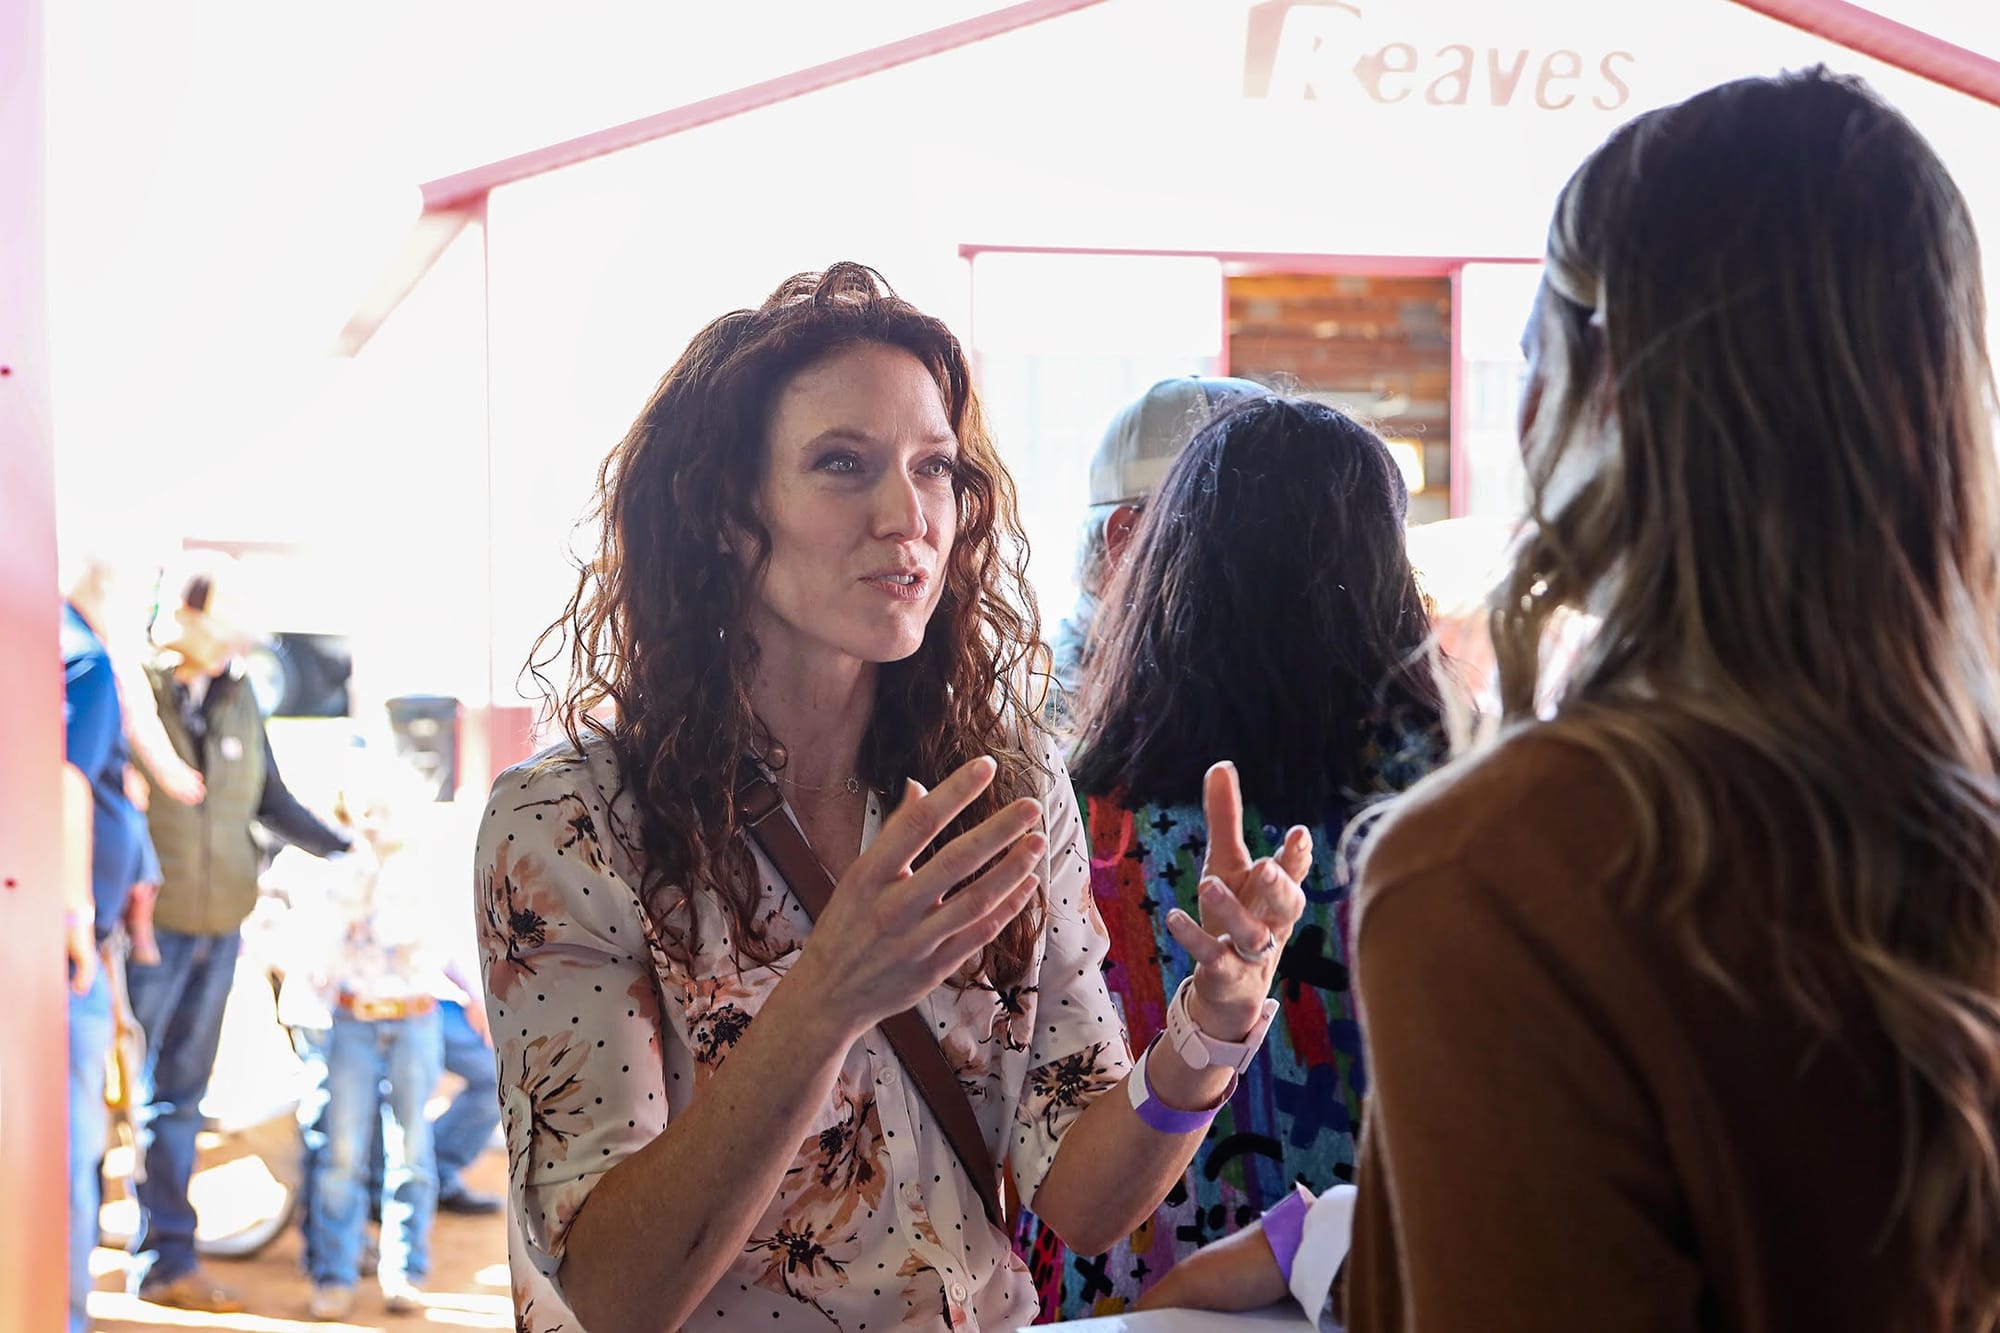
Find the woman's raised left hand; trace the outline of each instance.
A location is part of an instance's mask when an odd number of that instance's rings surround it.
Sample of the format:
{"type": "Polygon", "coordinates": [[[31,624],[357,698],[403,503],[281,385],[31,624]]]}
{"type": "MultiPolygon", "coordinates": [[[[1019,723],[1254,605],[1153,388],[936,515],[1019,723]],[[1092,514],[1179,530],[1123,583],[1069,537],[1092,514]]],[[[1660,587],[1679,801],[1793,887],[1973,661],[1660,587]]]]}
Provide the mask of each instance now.
{"type": "Polygon", "coordinates": [[[1301,884],[1311,868],[1312,837],[1302,825],[1290,828],[1276,855],[1252,860],[1243,833],[1242,798],[1235,766],[1225,761],[1211,766],[1204,779],[1204,809],[1210,836],[1199,891],[1200,920],[1177,908],[1169,913],[1166,927],[1195,963],[1189,1013],[1203,1030],[1219,1040],[1241,1040],[1254,1026],[1270,989],[1282,950],[1306,903],[1301,884]]]}

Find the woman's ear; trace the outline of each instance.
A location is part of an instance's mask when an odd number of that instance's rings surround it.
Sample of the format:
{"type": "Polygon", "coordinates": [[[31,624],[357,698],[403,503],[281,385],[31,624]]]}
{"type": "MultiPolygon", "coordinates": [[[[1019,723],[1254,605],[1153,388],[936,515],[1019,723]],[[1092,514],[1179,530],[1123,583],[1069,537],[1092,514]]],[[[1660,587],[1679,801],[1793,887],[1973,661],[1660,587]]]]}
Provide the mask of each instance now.
{"type": "Polygon", "coordinates": [[[1107,564],[1112,571],[1117,569],[1135,531],[1143,511],[1139,506],[1127,503],[1118,505],[1105,519],[1105,545],[1107,564]]]}

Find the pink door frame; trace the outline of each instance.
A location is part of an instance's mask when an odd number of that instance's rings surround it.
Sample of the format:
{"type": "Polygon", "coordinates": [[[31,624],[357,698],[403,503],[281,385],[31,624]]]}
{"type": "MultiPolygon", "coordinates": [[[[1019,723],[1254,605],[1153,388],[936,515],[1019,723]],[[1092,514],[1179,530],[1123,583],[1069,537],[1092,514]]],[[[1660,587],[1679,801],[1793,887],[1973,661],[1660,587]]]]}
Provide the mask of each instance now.
{"type": "MultiPolygon", "coordinates": [[[[976,303],[972,266],[978,255],[994,253],[1103,258],[1200,258],[1253,271],[1395,277],[1442,277],[1450,279],[1452,315],[1449,418],[1451,478],[1447,505],[1452,518],[1466,513],[1465,406],[1465,366],[1462,345],[1460,288],[1462,271],[1469,264],[1539,264],[1539,257],[1354,255],[1325,252],[1266,252],[1195,249],[1036,245],[970,242],[959,245],[959,253],[967,265],[972,349],[976,357],[977,332],[976,303]]],[[[1220,317],[1222,333],[1222,373],[1230,373],[1226,295],[1220,317]]]]}
{"type": "Polygon", "coordinates": [[[7,0],[0,10],[0,208],[0,632],[0,735],[6,738],[0,779],[0,976],[8,979],[9,1009],[0,1027],[0,1243],[0,1330],[63,1328],[67,1282],[67,989],[64,978],[58,773],[64,747],[55,542],[55,506],[45,259],[45,72],[42,0],[7,0]]]}

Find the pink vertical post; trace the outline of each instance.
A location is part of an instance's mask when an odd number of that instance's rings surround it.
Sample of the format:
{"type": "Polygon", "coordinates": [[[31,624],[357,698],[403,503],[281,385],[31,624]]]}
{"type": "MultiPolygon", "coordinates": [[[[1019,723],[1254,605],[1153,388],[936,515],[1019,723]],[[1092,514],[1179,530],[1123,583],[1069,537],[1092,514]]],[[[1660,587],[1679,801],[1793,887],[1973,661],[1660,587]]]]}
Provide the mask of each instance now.
{"type": "Polygon", "coordinates": [[[484,701],[480,707],[462,710],[459,736],[458,798],[483,802],[495,777],[503,770],[530,757],[535,749],[535,708],[519,704],[502,704],[503,680],[511,680],[511,671],[494,655],[499,591],[496,582],[496,549],[501,536],[496,525],[496,476],[506,461],[496,458],[493,428],[493,362],[492,237],[489,196],[483,195],[456,204],[477,228],[482,266],[480,312],[483,343],[483,473],[479,481],[485,513],[481,542],[484,641],[486,653],[484,701]]]}
{"type": "Polygon", "coordinates": [[[465,205],[479,237],[481,270],[480,323],[482,340],[482,378],[481,427],[483,472],[477,481],[484,514],[480,542],[480,557],[483,635],[485,646],[484,697],[477,708],[462,709],[458,734],[457,798],[475,803],[485,799],[495,775],[506,765],[496,763],[495,717],[496,693],[494,658],[495,616],[494,562],[495,558],[492,353],[491,252],[488,198],[482,195],[465,205]]]}
{"type": "Polygon", "coordinates": [[[1455,518],[1467,514],[1470,498],[1470,484],[1465,436],[1469,426],[1465,407],[1466,393],[1466,359],[1463,345],[1462,280],[1464,265],[1460,262],[1450,269],[1451,349],[1448,420],[1449,440],[1449,458],[1448,515],[1455,518]]]}
{"type": "Polygon", "coordinates": [[[67,1007],[62,945],[58,782],[63,746],[45,258],[45,68],[42,0],[0,2],[0,682],[0,737],[0,925],[0,976],[7,979],[8,1011],[0,1026],[0,1253],[0,1329],[61,1329],[65,1323],[67,1256],[67,1007]]]}
{"type": "Polygon", "coordinates": [[[1229,266],[1219,262],[1220,276],[1220,347],[1216,374],[1227,378],[1232,375],[1231,298],[1228,284],[1230,276],[1229,266]]]}

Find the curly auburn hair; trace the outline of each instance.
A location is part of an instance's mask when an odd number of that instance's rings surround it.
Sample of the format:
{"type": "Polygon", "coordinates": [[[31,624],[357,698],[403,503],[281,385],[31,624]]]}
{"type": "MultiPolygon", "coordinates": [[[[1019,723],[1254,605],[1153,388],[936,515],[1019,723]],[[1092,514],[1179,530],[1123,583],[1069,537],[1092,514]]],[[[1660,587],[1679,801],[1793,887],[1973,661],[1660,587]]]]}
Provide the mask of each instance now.
{"type": "MultiPolygon", "coordinates": [[[[983,421],[965,354],[949,328],[896,296],[875,270],[847,262],[787,279],[758,309],[727,313],[704,328],[665,375],[628,433],[601,465],[592,517],[599,529],[596,554],[583,568],[563,616],[539,638],[529,669],[550,698],[553,717],[579,752],[589,737],[608,747],[633,806],[645,865],[640,897],[670,946],[691,953],[700,948],[694,914],[681,911],[694,890],[715,892],[737,939],[755,957],[765,953],[762,923],[752,919],[759,889],[734,798],[742,759],[768,753],[773,741],[752,707],[748,689],[760,648],[747,628],[772,543],[758,508],[771,415],[784,388],[804,369],[845,348],[876,343],[909,352],[933,375],[959,446],[956,470],[957,536],[947,559],[939,602],[916,653],[878,669],[873,715],[859,755],[860,776],[878,791],[899,792],[908,777],[933,786],[970,759],[991,754],[1001,766],[992,784],[947,830],[942,842],[1037,788],[1041,727],[1023,689],[1043,655],[1014,488],[983,421]],[[567,645],[569,683],[558,692],[542,673],[567,645]]],[[[986,948],[979,969],[994,985],[1017,984],[1031,963],[1043,910],[1037,898],[986,948]]]]}

